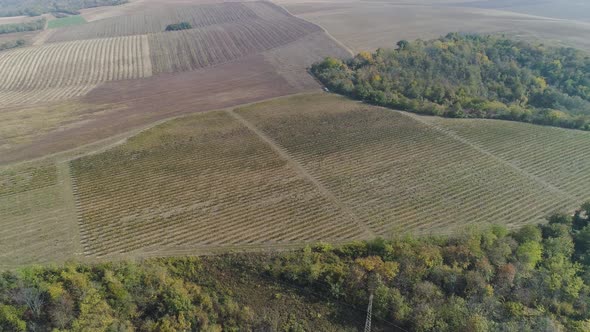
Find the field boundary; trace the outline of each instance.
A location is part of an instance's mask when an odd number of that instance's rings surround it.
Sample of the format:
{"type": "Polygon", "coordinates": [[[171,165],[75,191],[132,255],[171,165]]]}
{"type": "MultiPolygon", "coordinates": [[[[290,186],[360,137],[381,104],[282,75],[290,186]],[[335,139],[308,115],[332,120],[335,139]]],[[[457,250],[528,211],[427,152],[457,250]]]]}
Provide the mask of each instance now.
{"type": "Polygon", "coordinates": [[[331,39],[335,42],[345,50],[353,57],[354,57],[356,53],[349,47],[339,40],[334,37],[328,30],[321,25],[317,23],[312,22],[296,15],[292,14],[288,9],[281,5],[276,3],[273,3],[274,5],[279,7],[291,16],[300,19],[317,26],[318,27],[331,39]]]}
{"type": "Polygon", "coordinates": [[[250,106],[256,104],[269,101],[301,95],[311,95],[320,93],[319,90],[308,91],[289,94],[270,98],[262,99],[255,101],[223,108],[201,111],[196,111],[169,117],[135,128],[123,133],[119,134],[94,142],[86,144],[70,149],[53,153],[39,157],[10,163],[0,164],[0,170],[30,163],[49,160],[56,161],[71,161],[89,155],[100,153],[123,144],[129,139],[145,131],[169,121],[189,116],[193,116],[199,114],[205,114],[213,112],[221,112],[233,109],[250,106]]]}
{"type": "Polygon", "coordinates": [[[363,231],[368,238],[374,238],[376,235],[366,223],[362,222],[358,216],[345,204],[342,202],[318,180],[311,175],[301,164],[291,157],[289,153],[285,150],[271,138],[269,137],[254,125],[232,110],[228,110],[227,113],[246,127],[260,138],[264,142],[284,160],[302,177],[314,185],[324,197],[328,198],[331,202],[337,206],[357,224],[363,231]]]}

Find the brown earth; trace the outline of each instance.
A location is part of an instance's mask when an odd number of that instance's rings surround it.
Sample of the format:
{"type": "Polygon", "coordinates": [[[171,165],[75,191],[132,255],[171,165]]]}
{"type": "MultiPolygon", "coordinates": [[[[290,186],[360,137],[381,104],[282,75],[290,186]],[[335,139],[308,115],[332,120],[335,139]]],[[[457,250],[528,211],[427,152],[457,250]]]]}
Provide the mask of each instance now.
{"type": "Polygon", "coordinates": [[[94,90],[80,101],[84,105],[93,105],[110,104],[116,112],[103,111],[93,114],[85,114],[81,111],[82,118],[52,131],[40,135],[25,144],[14,145],[0,154],[0,163],[7,163],[25,160],[70,149],[131,130],[159,120],[183,114],[224,108],[289,94],[300,92],[294,88],[267,63],[261,54],[233,62],[192,72],[162,75],[146,79],[122,81],[107,83],[94,90]]]}

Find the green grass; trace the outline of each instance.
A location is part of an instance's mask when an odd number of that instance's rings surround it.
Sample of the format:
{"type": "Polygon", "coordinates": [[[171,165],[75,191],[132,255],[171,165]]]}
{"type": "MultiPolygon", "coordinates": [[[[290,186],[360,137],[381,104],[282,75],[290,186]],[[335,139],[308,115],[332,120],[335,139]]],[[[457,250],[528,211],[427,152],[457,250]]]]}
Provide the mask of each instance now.
{"type": "Polygon", "coordinates": [[[81,25],[87,23],[87,21],[80,15],[76,15],[74,16],[70,16],[62,18],[53,19],[48,22],[48,29],[53,29],[66,27],[70,26],[81,25]]]}

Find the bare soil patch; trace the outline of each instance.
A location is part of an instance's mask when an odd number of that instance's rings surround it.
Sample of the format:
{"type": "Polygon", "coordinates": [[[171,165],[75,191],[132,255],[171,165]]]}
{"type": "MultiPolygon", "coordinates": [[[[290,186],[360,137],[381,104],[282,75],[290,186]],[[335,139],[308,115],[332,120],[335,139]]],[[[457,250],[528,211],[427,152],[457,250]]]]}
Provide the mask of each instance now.
{"type": "MultiPolygon", "coordinates": [[[[223,108],[288,94],[298,92],[270,66],[265,62],[263,56],[258,55],[227,64],[195,71],[177,74],[167,74],[147,79],[122,81],[107,83],[96,89],[80,101],[84,104],[95,105],[110,104],[116,112],[105,111],[96,113],[80,122],[75,122],[52,131],[38,136],[29,143],[16,145],[4,151],[0,156],[0,163],[7,163],[41,156],[73,148],[131,130],[140,126],[166,118],[188,113],[223,108]]],[[[84,114],[91,111],[80,110],[78,114],[84,114]]],[[[50,107],[47,112],[53,112],[50,107]]]]}

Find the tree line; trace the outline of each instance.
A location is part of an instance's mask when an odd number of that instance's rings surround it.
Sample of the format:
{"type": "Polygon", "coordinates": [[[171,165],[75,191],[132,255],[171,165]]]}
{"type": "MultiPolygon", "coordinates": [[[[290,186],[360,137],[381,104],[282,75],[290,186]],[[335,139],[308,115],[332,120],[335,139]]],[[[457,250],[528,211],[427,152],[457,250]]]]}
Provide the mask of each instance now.
{"type": "Polygon", "coordinates": [[[78,15],[80,9],[103,6],[118,5],[123,4],[128,2],[128,0],[50,0],[0,0],[0,17],[21,16],[38,16],[47,13],[66,13],[74,15],[78,15]]]}
{"type": "Polygon", "coordinates": [[[463,118],[488,118],[512,120],[586,130],[590,130],[590,56],[582,51],[570,48],[535,45],[498,36],[451,33],[444,37],[427,41],[399,41],[396,48],[380,49],[373,53],[363,52],[348,60],[329,58],[312,66],[312,73],[329,88],[339,93],[374,104],[424,114],[463,118]]]}
{"type": "Polygon", "coordinates": [[[320,244],[289,252],[267,253],[248,253],[207,257],[150,259],[145,261],[92,264],[68,263],[62,266],[30,267],[0,274],[0,331],[236,331],[259,330],[303,331],[309,329],[355,331],[362,325],[369,294],[374,294],[373,311],[374,331],[392,331],[393,327],[414,331],[590,331],[590,201],[574,214],[554,214],[543,224],[525,226],[512,232],[501,226],[468,229],[457,235],[420,238],[408,236],[351,243],[339,246],[320,244]]]}
{"type": "Polygon", "coordinates": [[[40,19],[28,22],[19,23],[7,24],[0,25],[0,34],[14,33],[19,32],[33,31],[42,30],[45,28],[46,21],[45,17],[40,19]]]}
{"type": "Polygon", "coordinates": [[[11,49],[24,46],[26,43],[26,41],[22,39],[17,39],[19,40],[13,40],[1,43],[0,44],[0,51],[11,49]]]}

